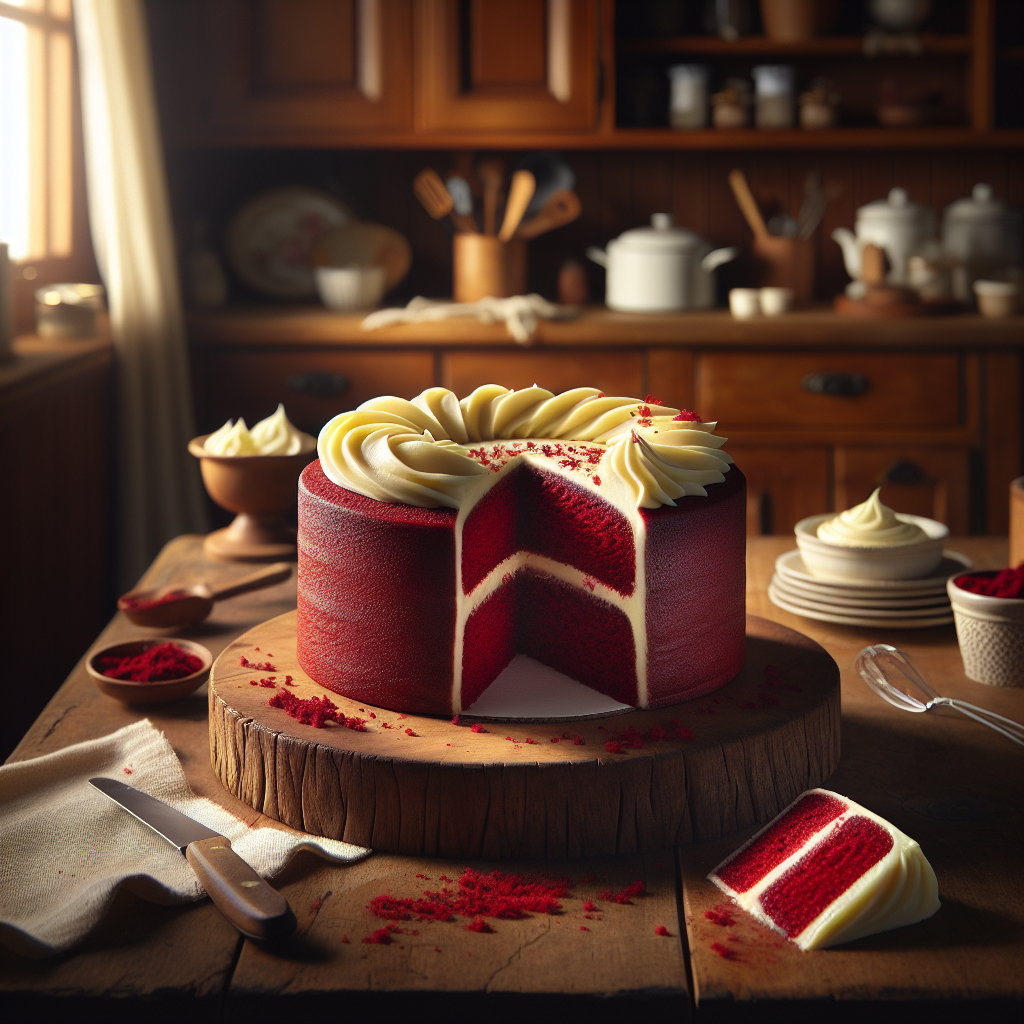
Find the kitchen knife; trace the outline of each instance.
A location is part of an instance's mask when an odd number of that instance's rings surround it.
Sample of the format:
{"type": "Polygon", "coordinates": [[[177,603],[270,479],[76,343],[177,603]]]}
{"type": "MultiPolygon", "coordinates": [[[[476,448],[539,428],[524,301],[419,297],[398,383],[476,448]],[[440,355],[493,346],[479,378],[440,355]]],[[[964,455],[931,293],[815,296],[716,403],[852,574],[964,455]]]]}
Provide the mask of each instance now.
{"type": "Polygon", "coordinates": [[[232,850],[229,840],[159,800],[117,780],[99,777],[88,780],[90,785],[122,807],[182,852],[216,906],[241,933],[250,938],[268,940],[285,938],[295,930],[296,920],[288,902],[232,850]]]}

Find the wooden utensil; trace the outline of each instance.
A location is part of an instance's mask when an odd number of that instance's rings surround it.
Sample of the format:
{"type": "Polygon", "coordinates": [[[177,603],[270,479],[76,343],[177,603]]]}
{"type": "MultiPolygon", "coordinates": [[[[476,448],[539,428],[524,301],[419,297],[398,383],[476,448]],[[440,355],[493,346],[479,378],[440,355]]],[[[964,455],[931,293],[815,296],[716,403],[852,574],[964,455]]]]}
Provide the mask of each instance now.
{"type": "Polygon", "coordinates": [[[444,183],[436,171],[431,168],[426,168],[418,174],[414,180],[413,187],[414,194],[432,218],[438,220],[450,214],[454,205],[453,200],[444,183]]]}
{"type": "Polygon", "coordinates": [[[182,699],[198,689],[207,679],[213,660],[211,652],[201,644],[177,638],[170,640],[175,646],[198,658],[201,663],[200,668],[191,674],[177,679],[144,683],[119,679],[104,675],[99,666],[102,658],[109,657],[120,659],[137,657],[153,647],[170,641],[166,636],[125,642],[93,650],[86,658],[86,671],[99,690],[108,696],[127,704],[136,705],[148,705],[166,703],[182,699]]]}
{"type": "Polygon", "coordinates": [[[208,617],[215,602],[270,586],[289,578],[292,567],[287,563],[275,563],[230,583],[214,586],[204,584],[167,586],[150,590],[128,592],[118,600],[118,607],[133,624],[149,628],[181,628],[197,624],[208,617]]]}
{"type": "Polygon", "coordinates": [[[749,187],[747,180],[743,171],[735,168],[727,177],[739,207],[756,238],[763,238],[770,237],[766,224],[749,187]]]}
{"type": "Polygon", "coordinates": [[[484,194],[483,227],[484,233],[493,236],[496,230],[496,222],[497,210],[503,179],[503,170],[501,162],[497,160],[484,160],[478,167],[478,175],[483,185],[484,194]]]}
{"type": "Polygon", "coordinates": [[[536,184],[533,174],[526,170],[518,170],[513,174],[502,225],[498,237],[503,242],[507,242],[513,237],[521,222],[527,208],[534,195],[536,184]]]}
{"type": "Polygon", "coordinates": [[[567,189],[561,189],[552,194],[537,215],[524,223],[517,230],[515,237],[529,240],[570,222],[576,219],[581,214],[581,203],[575,192],[567,189]]]}

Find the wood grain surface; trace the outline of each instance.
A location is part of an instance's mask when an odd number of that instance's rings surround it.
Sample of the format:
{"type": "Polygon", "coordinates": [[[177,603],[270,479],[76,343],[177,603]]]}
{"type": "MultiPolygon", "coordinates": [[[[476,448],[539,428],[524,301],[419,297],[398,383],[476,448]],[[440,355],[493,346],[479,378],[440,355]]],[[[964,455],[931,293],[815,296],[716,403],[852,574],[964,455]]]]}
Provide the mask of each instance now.
{"type": "Polygon", "coordinates": [[[260,811],[292,827],[383,851],[430,856],[468,856],[494,860],[596,856],[645,851],[721,836],[770,818],[800,793],[829,777],[838,762],[839,674],[827,653],[798,633],[757,617],[747,619],[747,661],[739,677],[707,697],[664,708],[572,722],[524,723],[481,721],[482,731],[472,732],[472,715],[455,720],[390,712],[325,691],[302,671],[295,657],[295,613],[288,613],[249,631],[225,649],[210,672],[210,753],[217,774],[231,792],[260,811]],[[279,687],[301,699],[329,695],[346,717],[363,719],[365,732],[330,724],[321,729],[302,724],[267,703],[278,687],[261,685],[270,673],[244,666],[271,658],[279,687]],[[676,722],[692,731],[692,739],[649,740],[638,749],[609,750],[607,744],[631,729],[645,737],[658,725],[671,733],[676,722]],[[780,688],[766,689],[768,665],[780,671],[780,688]]]}

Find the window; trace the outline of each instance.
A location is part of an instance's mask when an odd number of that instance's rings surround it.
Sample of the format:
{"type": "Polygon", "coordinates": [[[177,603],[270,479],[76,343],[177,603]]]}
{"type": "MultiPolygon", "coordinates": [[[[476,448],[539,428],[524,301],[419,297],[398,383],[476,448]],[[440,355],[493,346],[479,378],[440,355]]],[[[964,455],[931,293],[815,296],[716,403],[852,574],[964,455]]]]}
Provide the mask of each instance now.
{"type": "Polygon", "coordinates": [[[7,242],[15,265],[15,331],[32,330],[31,292],[40,285],[60,280],[97,281],[85,217],[84,181],[73,34],[71,0],[0,0],[0,239],[7,242]]]}

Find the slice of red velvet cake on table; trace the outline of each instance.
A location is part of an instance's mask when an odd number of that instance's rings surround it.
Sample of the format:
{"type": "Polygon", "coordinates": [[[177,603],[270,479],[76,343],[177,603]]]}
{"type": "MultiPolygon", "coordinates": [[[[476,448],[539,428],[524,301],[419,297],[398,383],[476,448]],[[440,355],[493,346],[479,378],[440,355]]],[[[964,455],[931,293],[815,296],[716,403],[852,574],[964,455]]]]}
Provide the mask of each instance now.
{"type": "Polygon", "coordinates": [[[722,448],[726,441],[696,415],[583,387],[556,396],[538,387],[515,391],[489,384],[461,401],[444,388],[430,389],[413,400],[378,398],[330,421],[319,435],[319,459],[304,470],[299,487],[298,660],[310,677],[331,690],[365,702],[406,712],[456,714],[470,707],[517,653],[527,654],[624,704],[650,708],[707,694],[734,678],[745,657],[745,480],[722,448]]]}
{"type": "Polygon", "coordinates": [[[939,910],[938,887],[934,872],[917,843],[877,815],[835,792],[819,789],[807,791],[707,877],[756,919],[786,936],[804,950],[828,947],[924,920],[939,910]]]}

